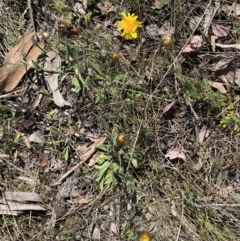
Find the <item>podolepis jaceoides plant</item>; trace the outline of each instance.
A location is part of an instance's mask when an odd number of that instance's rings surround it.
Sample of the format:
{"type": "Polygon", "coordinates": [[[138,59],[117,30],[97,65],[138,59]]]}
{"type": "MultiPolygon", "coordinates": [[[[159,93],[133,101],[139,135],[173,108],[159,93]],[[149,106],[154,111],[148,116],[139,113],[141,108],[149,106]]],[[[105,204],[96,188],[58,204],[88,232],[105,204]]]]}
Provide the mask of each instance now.
{"type": "Polygon", "coordinates": [[[126,145],[127,141],[127,137],[125,134],[119,133],[116,137],[109,140],[108,144],[103,144],[105,145],[98,146],[98,149],[102,151],[100,155],[98,156],[95,168],[99,170],[98,178],[97,179],[99,186],[101,190],[107,185],[111,185],[115,186],[115,185],[123,183],[122,180],[126,181],[132,178],[134,171],[139,167],[139,163],[136,154],[129,152],[128,148],[126,145]]]}

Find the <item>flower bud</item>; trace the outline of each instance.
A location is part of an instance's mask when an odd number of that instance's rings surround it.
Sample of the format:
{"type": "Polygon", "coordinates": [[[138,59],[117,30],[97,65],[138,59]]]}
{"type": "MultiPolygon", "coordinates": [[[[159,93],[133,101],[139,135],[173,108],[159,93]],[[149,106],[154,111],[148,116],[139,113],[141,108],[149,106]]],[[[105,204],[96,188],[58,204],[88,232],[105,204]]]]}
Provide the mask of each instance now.
{"type": "Polygon", "coordinates": [[[48,32],[44,32],[41,34],[43,39],[46,40],[48,40],[50,37],[50,33],[48,32]]]}
{"type": "Polygon", "coordinates": [[[170,48],[172,47],[173,43],[172,35],[171,34],[167,34],[162,36],[162,40],[161,40],[164,47],[169,49],[170,48]]]}
{"type": "Polygon", "coordinates": [[[151,241],[152,240],[151,235],[148,231],[142,231],[138,233],[137,241],[138,240],[139,241],[151,241]]]}
{"type": "Polygon", "coordinates": [[[116,138],[116,144],[118,145],[122,145],[126,143],[127,139],[126,135],[121,133],[120,132],[116,138]]]}
{"type": "Polygon", "coordinates": [[[114,62],[118,62],[120,57],[118,53],[114,53],[112,56],[113,63],[114,62]]]}

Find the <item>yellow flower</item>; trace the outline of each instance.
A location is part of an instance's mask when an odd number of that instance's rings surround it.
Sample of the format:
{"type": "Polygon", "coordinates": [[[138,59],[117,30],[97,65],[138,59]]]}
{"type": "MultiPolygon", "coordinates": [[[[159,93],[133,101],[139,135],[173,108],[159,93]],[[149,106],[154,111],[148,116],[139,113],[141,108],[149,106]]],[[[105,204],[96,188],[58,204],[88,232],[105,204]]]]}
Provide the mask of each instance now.
{"type": "Polygon", "coordinates": [[[138,27],[142,27],[142,23],[139,21],[137,21],[138,16],[134,14],[126,13],[123,12],[122,15],[122,19],[121,21],[117,21],[118,26],[119,25],[118,29],[122,34],[121,36],[127,40],[132,39],[136,39],[138,35],[137,33],[137,29],[138,27]]]}

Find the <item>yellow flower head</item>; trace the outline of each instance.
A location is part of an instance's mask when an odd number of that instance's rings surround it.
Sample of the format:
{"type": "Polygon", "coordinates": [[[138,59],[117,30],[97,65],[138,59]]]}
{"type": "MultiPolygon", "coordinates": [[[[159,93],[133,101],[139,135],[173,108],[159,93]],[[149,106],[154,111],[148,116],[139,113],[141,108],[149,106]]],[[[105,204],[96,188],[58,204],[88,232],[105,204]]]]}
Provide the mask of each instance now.
{"type": "Polygon", "coordinates": [[[137,33],[137,29],[138,27],[142,27],[142,23],[139,21],[137,21],[138,16],[134,14],[126,13],[123,12],[122,15],[122,19],[121,21],[117,21],[118,26],[119,25],[118,29],[122,34],[121,36],[127,40],[132,39],[136,39],[138,35],[137,33]]]}

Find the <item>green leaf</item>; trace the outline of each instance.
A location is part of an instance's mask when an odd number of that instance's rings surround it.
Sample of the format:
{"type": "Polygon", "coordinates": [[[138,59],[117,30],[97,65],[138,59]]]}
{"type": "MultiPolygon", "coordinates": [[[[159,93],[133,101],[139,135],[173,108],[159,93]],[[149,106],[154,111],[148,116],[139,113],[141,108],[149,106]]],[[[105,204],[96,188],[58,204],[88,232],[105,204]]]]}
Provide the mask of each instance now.
{"type": "Polygon", "coordinates": [[[104,185],[104,179],[102,179],[99,184],[99,187],[102,192],[104,185]]]}
{"type": "Polygon", "coordinates": [[[108,171],[108,172],[104,179],[104,185],[111,183],[114,181],[114,176],[113,171],[108,171]]]}
{"type": "Polygon", "coordinates": [[[68,161],[69,155],[69,148],[67,147],[64,151],[64,157],[65,161],[68,161]]]}
{"type": "Polygon", "coordinates": [[[105,152],[108,152],[109,150],[109,145],[103,144],[96,146],[96,149],[101,150],[105,152]]]}
{"type": "Polygon", "coordinates": [[[58,136],[63,136],[63,133],[58,129],[56,127],[50,126],[50,130],[52,134],[54,134],[58,136]]]}
{"type": "Polygon", "coordinates": [[[72,80],[73,87],[74,85],[75,91],[78,95],[81,89],[81,87],[79,81],[76,77],[72,77],[71,82],[72,80]]]}
{"type": "Polygon", "coordinates": [[[19,133],[15,136],[14,141],[15,143],[18,142],[21,136],[21,134],[19,133]]]}
{"type": "Polygon", "coordinates": [[[89,62],[91,66],[97,73],[97,74],[101,75],[99,77],[101,78],[104,74],[101,72],[99,64],[90,60],[89,62]]]}
{"type": "Polygon", "coordinates": [[[138,168],[139,167],[137,159],[133,158],[131,159],[132,165],[135,167],[133,168],[138,168]]]}
{"type": "Polygon", "coordinates": [[[115,77],[113,81],[114,83],[118,83],[122,84],[124,82],[126,75],[119,75],[115,76],[115,77]]]}
{"type": "Polygon", "coordinates": [[[97,181],[101,182],[101,178],[102,180],[103,178],[106,173],[106,172],[108,169],[110,165],[110,163],[109,162],[105,162],[101,167],[102,167],[100,170],[99,175],[97,179],[97,181]]]}
{"type": "Polygon", "coordinates": [[[51,110],[47,115],[48,118],[50,118],[55,114],[56,110],[51,110]]]}
{"type": "Polygon", "coordinates": [[[109,156],[108,156],[103,153],[101,153],[97,158],[97,163],[98,165],[102,165],[105,161],[109,159],[109,156]]]}

